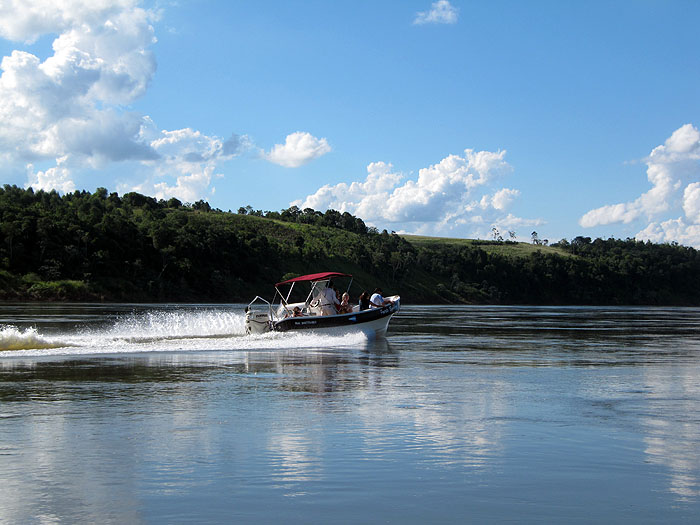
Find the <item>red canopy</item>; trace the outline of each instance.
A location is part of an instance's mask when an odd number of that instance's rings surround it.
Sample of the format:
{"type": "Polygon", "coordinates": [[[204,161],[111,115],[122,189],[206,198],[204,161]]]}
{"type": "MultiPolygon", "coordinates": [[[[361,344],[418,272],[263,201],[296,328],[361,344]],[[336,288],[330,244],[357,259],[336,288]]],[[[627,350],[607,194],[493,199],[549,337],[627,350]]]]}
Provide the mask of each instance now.
{"type": "Polygon", "coordinates": [[[323,272],[321,273],[311,274],[297,277],[293,278],[287,280],[276,284],[278,286],[285,284],[296,282],[308,282],[319,281],[329,279],[333,277],[351,277],[351,275],[342,273],[334,272],[323,272]]]}

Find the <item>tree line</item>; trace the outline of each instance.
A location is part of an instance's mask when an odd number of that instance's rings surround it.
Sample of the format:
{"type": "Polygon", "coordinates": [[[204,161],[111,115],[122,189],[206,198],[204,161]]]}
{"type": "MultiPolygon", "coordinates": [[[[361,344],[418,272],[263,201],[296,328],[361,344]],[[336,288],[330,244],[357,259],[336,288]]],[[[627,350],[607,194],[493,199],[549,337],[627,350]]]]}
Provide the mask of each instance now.
{"type": "Polygon", "coordinates": [[[0,189],[0,300],[202,301],[246,302],[256,295],[271,296],[272,284],[290,276],[329,270],[354,274],[354,296],[364,288],[382,286],[387,293],[400,293],[406,302],[423,303],[553,304],[636,304],[700,305],[700,259],[695,249],[677,245],[624,240],[578,237],[549,245],[557,251],[534,250],[526,255],[515,252],[516,242],[503,240],[419,245],[395,233],[368,227],[360,218],[333,210],[322,212],[293,206],[279,212],[265,212],[244,206],[235,212],[213,209],[204,201],[188,204],[175,199],[161,200],[131,192],[121,196],[99,187],[95,192],[79,191],[63,195],[6,185],[0,189]]]}

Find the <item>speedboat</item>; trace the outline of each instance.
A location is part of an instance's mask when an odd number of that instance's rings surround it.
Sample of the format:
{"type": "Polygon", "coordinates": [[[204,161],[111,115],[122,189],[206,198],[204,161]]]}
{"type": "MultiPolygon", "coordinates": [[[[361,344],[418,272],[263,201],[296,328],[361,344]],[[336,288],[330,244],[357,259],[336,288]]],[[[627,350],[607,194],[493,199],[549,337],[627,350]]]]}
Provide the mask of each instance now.
{"type": "Polygon", "coordinates": [[[383,336],[386,332],[390,318],[400,310],[400,296],[387,297],[389,304],[362,310],[356,304],[349,313],[335,313],[335,307],[328,305],[325,299],[327,290],[332,284],[333,278],[350,278],[349,291],[352,280],[352,275],[335,272],[325,272],[295,277],[275,284],[276,292],[271,303],[257,295],[246,309],[245,325],[247,334],[260,334],[272,331],[281,332],[306,330],[340,335],[348,333],[361,332],[370,337],[383,336]],[[304,302],[289,302],[295,286],[301,283],[312,285],[304,302]],[[279,304],[274,306],[279,295],[279,304]]]}

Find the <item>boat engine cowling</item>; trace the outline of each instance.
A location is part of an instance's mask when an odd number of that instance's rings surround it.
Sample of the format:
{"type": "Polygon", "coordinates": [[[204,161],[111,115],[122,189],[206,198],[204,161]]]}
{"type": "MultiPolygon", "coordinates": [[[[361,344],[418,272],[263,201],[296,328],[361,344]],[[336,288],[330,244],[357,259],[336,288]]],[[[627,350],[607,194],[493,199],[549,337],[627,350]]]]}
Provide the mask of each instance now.
{"type": "Polygon", "coordinates": [[[247,310],[245,318],[245,324],[246,334],[262,334],[271,331],[272,327],[272,323],[269,314],[265,312],[251,310],[247,310]]]}

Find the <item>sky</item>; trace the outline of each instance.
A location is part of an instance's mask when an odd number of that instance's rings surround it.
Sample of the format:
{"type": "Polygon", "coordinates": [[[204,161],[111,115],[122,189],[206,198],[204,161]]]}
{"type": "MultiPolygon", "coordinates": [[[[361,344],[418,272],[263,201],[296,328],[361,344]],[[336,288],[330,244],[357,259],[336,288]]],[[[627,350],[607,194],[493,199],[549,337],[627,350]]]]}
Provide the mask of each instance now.
{"type": "Polygon", "coordinates": [[[700,1],[419,0],[292,1],[255,0],[0,0],[0,182],[33,189],[135,191],[163,199],[204,200],[225,212],[249,205],[255,209],[277,211],[292,206],[348,211],[381,230],[436,236],[491,239],[495,228],[504,237],[530,242],[532,231],[551,242],[578,236],[628,238],[700,246],[700,1]]]}

